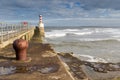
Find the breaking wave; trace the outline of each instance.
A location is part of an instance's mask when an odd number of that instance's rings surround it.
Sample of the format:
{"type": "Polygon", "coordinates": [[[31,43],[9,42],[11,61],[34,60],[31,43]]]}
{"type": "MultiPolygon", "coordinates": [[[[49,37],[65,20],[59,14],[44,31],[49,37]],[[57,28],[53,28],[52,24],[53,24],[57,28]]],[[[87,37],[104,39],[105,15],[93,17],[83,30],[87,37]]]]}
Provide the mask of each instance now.
{"type": "Polygon", "coordinates": [[[120,28],[85,28],[81,29],[64,29],[58,30],[60,29],[54,29],[50,31],[46,32],[46,36],[45,34],[46,38],[54,39],[57,38],[71,38],[69,37],[76,39],[80,41],[94,41],[109,40],[115,40],[120,41],[120,28]]]}
{"type": "MultiPolygon", "coordinates": [[[[89,62],[98,62],[107,63],[107,61],[106,60],[102,58],[98,58],[93,56],[87,55],[80,55],[79,53],[80,60],[82,57],[87,59],[82,59],[89,62]]],[[[77,57],[79,57],[75,55],[77,54],[73,55],[77,57]]]]}

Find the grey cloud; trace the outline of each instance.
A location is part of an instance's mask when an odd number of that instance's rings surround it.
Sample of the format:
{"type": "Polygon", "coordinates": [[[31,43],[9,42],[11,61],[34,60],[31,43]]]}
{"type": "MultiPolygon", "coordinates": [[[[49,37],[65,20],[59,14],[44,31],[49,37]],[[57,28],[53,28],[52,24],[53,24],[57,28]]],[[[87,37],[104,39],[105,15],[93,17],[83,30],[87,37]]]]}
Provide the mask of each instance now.
{"type": "Polygon", "coordinates": [[[43,8],[48,6],[49,9],[51,6],[54,7],[60,7],[60,4],[67,4],[71,7],[73,7],[73,3],[78,2],[80,2],[82,6],[81,5],[82,8],[87,10],[92,9],[101,8],[105,9],[103,8],[114,9],[120,10],[118,9],[120,9],[120,5],[118,4],[120,4],[120,0],[1,0],[0,3],[1,6],[0,7],[4,7],[2,8],[7,7],[11,7],[15,8],[13,7],[20,8],[43,8]]]}
{"type": "Polygon", "coordinates": [[[104,16],[105,11],[108,15],[106,15],[109,17],[111,16],[116,17],[115,15],[116,13],[118,18],[119,16],[118,12],[115,11],[119,11],[120,7],[120,0],[0,0],[0,12],[2,11],[2,13],[0,13],[0,15],[2,15],[2,18],[7,15],[12,16],[9,18],[13,18],[22,19],[23,14],[25,18],[32,19],[38,19],[34,17],[36,17],[40,14],[43,14],[44,17],[51,18],[59,18],[63,17],[61,18],[74,17],[106,17],[106,16],[105,14],[104,16]],[[79,3],[80,3],[80,7],[78,4],[77,6],[74,4],[79,3]],[[107,11],[107,9],[111,9],[111,11],[107,11]],[[114,11],[114,13],[111,12],[114,11]]]}
{"type": "Polygon", "coordinates": [[[91,9],[102,8],[102,9],[106,8],[109,9],[113,9],[120,10],[120,0],[78,0],[83,4],[84,4],[83,8],[88,10],[91,9]]]}

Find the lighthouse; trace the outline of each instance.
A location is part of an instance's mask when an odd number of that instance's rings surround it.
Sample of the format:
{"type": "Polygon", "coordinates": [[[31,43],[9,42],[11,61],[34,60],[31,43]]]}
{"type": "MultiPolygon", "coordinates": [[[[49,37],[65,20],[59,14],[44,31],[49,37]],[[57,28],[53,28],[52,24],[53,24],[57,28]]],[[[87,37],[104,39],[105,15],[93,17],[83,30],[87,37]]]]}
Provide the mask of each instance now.
{"type": "Polygon", "coordinates": [[[45,37],[44,26],[44,24],[42,20],[42,15],[39,15],[39,25],[40,33],[41,37],[45,37]]]}

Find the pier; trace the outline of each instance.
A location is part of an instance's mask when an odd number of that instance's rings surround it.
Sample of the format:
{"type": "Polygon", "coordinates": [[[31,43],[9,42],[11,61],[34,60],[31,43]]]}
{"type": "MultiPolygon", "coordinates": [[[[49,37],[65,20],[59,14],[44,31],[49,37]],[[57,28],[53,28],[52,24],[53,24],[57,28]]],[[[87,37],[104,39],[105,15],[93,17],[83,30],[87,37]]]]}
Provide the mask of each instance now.
{"type": "Polygon", "coordinates": [[[0,23],[0,48],[2,48],[13,42],[15,39],[21,39],[19,38],[24,39],[28,41],[31,39],[34,33],[34,29],[35,27],[31,25],[28,24],[30,23],[27,23],[23,22],[25,23],[15,24],[10,24],[4,23],[0,23]]]}
{"type": "Polygon", "coordinates": [[[15,59],[15,53],[12,47],[12,45],[10,45],[1,50],[0,55],[0,80],[74,80],[70,73],[68,71],[65,67],[63,63],[60,59],[57,54],[52,48],[49,44],[45,44],[39,43],[30,42],[29,44],[28,53],[27,51],[28,55],[28,58],[29,56],[32,60],[31,61],[23,62],[17,62],[15,59]]]}
{"type": "MultiPolygon", "coordinates": [[[[54,50],[50,44],[41,43],[40,41],[41,35],[41,28],[37,27],[34,27],[29,25],[25,26],[21,25],[5,25],[4,27],[2,23],[1,28],[0,46],[0,80],[74,80],[73,76],[71,74],[68,70],[68,69],[65,65],[63,61],[59,58],[57,54],[54,50]],[[16,40],[17,39],[23,39],[27,41],[28,41],[29,45],[27,52],[27,57],[31,59],[30,60],[24,61],[17,61],[16,59],[15,52],[12,45],[13,45],[14,40],[16,40]],[[11,31],[13,32],[8,32],[11,31]]],[[[43,32],[43,27],[42,30],[43,32]]],[[[43,34],[42,35],[44,38],[43,34]]]]}

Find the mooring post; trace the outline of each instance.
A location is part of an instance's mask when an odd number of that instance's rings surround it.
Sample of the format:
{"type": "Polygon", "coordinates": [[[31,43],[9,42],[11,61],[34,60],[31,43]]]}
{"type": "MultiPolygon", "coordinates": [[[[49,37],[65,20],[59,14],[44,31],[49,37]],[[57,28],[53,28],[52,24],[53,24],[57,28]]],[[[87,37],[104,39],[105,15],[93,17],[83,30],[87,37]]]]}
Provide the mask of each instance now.
{"type": "Polygon", "coordinates": [[[22,61],[26,61],[27,59],[27,54],[28,42],[26,40],[20,39],[18,39],[13,42],[13,47],[15,51],[16,56],[16,60],[22,61]]]}

